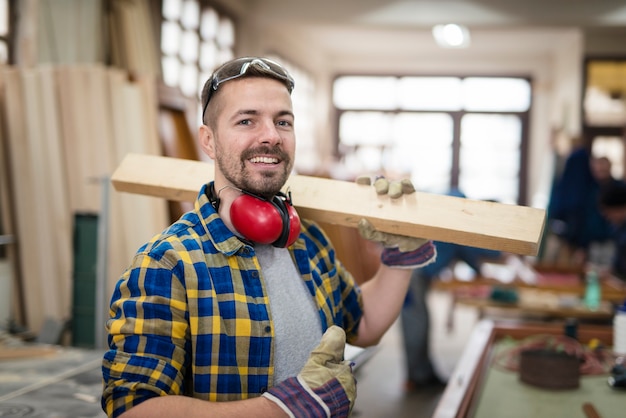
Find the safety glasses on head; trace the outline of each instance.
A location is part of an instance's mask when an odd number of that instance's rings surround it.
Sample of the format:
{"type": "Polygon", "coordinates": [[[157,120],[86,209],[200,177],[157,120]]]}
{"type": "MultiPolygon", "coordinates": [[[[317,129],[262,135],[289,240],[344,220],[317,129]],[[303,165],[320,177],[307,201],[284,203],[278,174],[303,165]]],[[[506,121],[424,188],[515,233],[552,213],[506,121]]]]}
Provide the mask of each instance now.
{"type": "Polygon", "coordinates": [[[287,70],[277,63],[267,58],[249,57],[237,59],[230,63],[224,65],[216,70],[208,81],[209,85],[203,107],[202,116],[204,122],[205,113],[209,102],[214,92],[225,82],[245,76],[251,67],[256,67],[264,75],[284,82],[290,94],[294,87],[294,80],[287,70]]]}

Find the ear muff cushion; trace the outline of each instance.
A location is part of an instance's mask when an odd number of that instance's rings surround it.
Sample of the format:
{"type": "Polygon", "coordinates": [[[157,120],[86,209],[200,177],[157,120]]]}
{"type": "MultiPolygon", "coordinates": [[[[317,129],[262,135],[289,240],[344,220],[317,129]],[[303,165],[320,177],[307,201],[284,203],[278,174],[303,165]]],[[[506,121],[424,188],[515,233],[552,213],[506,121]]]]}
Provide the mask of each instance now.
{"type": "Polygon", "coordinates": [[[282,217],[278,209],[272,203],[247,194],[243,194],[235,199],[230,208],[230,215],[233,225],[238,232],[251,241],[263,244],[272,244],[281,236],[283,228],[283,222],[282,217]]]}
{"type": "Polygon", "coordinates": [[[295,209],[291,204],[287,204],[287,211],[289,219],[289,233],[285,247],[287,247],[293,244],[297,239],[300,233],[301,225],[300,219],[295,209]]]}

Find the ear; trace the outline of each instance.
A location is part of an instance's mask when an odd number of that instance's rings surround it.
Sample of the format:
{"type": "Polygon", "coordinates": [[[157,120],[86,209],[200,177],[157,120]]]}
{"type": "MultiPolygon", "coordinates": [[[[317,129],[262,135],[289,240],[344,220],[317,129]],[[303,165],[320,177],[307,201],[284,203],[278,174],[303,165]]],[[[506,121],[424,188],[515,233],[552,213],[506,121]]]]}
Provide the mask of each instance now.
{"type": "Polygon", "coordinates": [[[215,159],[215,144],[213,130],[206,125],[201,125],[199,128],[199,135],[198,133],[201,148],[211,159],[215,159]]]}

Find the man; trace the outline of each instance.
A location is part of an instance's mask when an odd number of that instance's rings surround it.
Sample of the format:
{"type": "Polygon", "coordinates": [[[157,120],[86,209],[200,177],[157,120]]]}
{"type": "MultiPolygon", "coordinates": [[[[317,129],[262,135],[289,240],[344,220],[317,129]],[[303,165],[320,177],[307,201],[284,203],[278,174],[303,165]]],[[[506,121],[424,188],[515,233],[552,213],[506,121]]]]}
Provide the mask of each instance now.
{"type": "Polygon", "coordinates": [[[548,212],[548,230],[556,239],[559,255],[553,255],[559,258],[563,257],[567,265],[581,267],[590,260],[591,252],[597,248],[603,251],[603,245],[610,239],[610,225],[598,208],[597,201],[600,190],[612,181],[610,174],[610,160],[603,158],[592,158],[590,150],[584,146],[576,149],[568,156],[562,173],[556,180],[551,194],[548,212]]]}
{"type": "Polygon", "coordinates": [[[626,184],[621,181],[614,181],[602,191],[599,202],[601,210],[614,227],[612,239],[613,238],[615,245],[615,250],[611,267],[611,273],[623,281],[626,281],[626,184]]]}
{"type": "Polygon", "coordinates": [[[119,281],[112,298],[108,328],[110,349],[103,358],[104,387],[102,405],[109,416],[174,416],[283,417],[348,416],[357,395],[350,365],[341,362],[346,339],[356,346],[375,345],[397,317],[409,284],[411,268],[429,263],[436,255],[431,241],[381,234],[363,221],[362,233],[384,244],[380,267],[375,276],[360,287],[335,257],[335,252],[325,233],[314,223],[299,219],[288,197],[280,192],[292,169],[295,151],[294,118],[290,95],[295,83],[281,66],[267,59],[250,57],[231,60],[216,70],[203,87],[203,124],[199,129],[200,146],[215,162],[215,181],[201,188],[194,209],[138,250],[132,264],[119,281]]]}

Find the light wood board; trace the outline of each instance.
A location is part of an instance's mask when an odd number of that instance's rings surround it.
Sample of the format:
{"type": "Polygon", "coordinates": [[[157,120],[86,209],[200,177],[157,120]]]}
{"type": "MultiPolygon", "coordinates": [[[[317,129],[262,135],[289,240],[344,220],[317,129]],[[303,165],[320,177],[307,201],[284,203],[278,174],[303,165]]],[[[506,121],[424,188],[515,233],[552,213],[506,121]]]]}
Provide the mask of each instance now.
{"type": "MultiPolygon", "coordinates": [[[[294,203],[301,217],[333,224],[355,227],[361,218],[366,218],[380,231],[509,252],[524,255],[537,255],[545,223],[545,210],[535,208],[483,201],[419,192],[394,200],[385,195],[377,196],[372,186],[365,186],[350,182],[298,175],[292,175],[288,180],[285,187],[290,189],[294,203]]],[[[213,164],[206,162],[137,154],[128,154],[115,171],[111,179],[114,187],[117,191],[149,195],[177,201],[194,201],[201,185],[213,179],[213,164]]]]}

